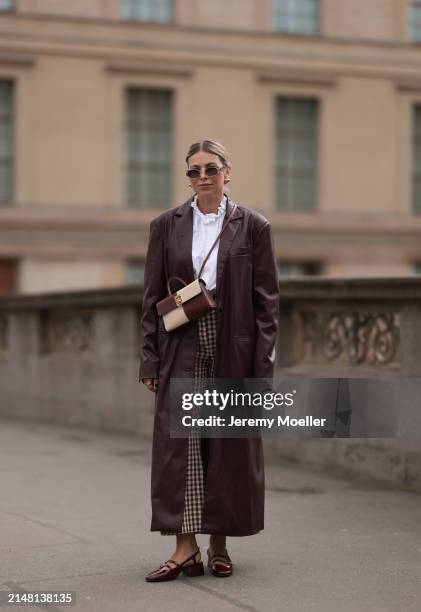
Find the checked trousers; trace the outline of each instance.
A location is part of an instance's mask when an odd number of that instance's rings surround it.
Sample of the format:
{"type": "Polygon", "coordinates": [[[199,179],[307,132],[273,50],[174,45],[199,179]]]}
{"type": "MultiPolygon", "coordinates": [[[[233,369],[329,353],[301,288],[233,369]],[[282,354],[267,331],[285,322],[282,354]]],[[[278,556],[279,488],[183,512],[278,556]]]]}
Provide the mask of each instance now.
{"type": "MultiPolygon", "coordinates": [[[[175,535],[179,533],[201,533],[205,491],[205,464],[202,449],[204,442],[200,437],[198,433],[193,430],[189,432],[184,514],[180,531],[161,531],[161,535],[175,535]]],[[[213,310],[197,320],[198,329],[194,375],[194,392],[204,392],[206,380],[214,378],[214,372],[216,345],[217,311],[213,310]]]]}

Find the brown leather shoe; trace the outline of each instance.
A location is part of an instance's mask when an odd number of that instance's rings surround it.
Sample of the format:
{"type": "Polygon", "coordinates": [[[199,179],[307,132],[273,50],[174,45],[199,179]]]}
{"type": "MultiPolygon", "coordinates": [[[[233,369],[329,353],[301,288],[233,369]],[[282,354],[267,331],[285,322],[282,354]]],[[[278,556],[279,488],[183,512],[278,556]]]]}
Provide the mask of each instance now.
{"type": "Polygon", "coordinates": [[[208,561],[207,565],[210,568],[213,575],[219,577],[227,577],[231,575],[233,571],[233,564],[227,552],[227,549],[225,549],[223,554],[210,554],[210,549],[207,549],[208,561]]]}
{"type": "Polygon", "coordinates": [[[151,582],[169,581],[176,579],[181,572],[190,577],[192,577],[204,575],[203,561],[196,561],[196,555],[201,552],[199,547],[194,553],[182,562],[178,563],[171,559],[168,560],[158,568],[146,575],[145,580],[151,582]],[[191,559],[193,563],[188,563],[191,559]]]}

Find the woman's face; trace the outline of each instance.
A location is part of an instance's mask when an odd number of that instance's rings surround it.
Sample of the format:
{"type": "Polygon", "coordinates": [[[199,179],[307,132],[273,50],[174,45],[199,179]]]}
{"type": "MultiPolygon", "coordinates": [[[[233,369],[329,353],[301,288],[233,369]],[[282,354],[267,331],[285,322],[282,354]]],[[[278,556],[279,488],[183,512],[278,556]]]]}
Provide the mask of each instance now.
{"type": "Polygon", "coordinates": [[[206,176],[205,171],[206,167],[214,167],[221,168],[223,164],[219,157],[215,154],[210,153],[203,151],[199,151],[190,157],[188,161],[188,170],[193,169],[200,170],[200,176],[196,178],[190,178],[190,183],[193,189],[198,195],[213,195],[216,197],[222,197],[225,180],[229,177],[231,169],[228,165],[213,176],[206,176]]]}

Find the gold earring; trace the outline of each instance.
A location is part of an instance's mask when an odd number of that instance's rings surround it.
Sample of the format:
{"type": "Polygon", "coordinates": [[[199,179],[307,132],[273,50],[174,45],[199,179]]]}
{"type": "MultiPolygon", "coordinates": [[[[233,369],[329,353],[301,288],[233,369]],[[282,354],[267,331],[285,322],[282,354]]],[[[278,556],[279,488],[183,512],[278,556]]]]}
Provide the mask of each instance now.
{"type": "Polygon", "coordinates": [[[230,180],[232,179],[229,178],[225,179],[224,183],[226,184],[226,183],[230,182],[230,180]]]}

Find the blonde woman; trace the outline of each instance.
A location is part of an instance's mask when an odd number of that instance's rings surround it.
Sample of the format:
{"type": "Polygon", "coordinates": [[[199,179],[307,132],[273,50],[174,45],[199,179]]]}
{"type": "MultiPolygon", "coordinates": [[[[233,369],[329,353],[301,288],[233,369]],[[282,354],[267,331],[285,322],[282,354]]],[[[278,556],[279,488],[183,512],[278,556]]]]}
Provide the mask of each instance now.
{"type": "Polygon", "coordinates": [[[204,570],[196,534],[209,534],[207,564],[213,576],[228,577],[233,573],[233,563],[227,549],[226,537],[241,537],[256,534],[264,528],[264,460],[261,438],[171,438],[169,430],[169,387],[171,378],[193,378],[198,381],[204,378],[269,378],[273,376],[279,295],[272,231],[266,218],[254,210],[238,204],[201,274],[219,308],[168,333],[156,311],[156,303],[167,296],[167,279],[176,275],[189,284],[195,279],[208,252],[235,206],[224,187],[230,180],[232,168],[224,145],[211,140],[202,140],[191,145],[186,156],[187,174],[193,195],[182,204],[164,212],[152,221],[146,260],[141,324],[143,341],[139,379],[156,395],[152,458],[152,515],[151,530],[176,537],[175,550],[168,560],[146,576],[147,582],[173,581],[181,572],[189,576],[203,576],[204,570]]]}

